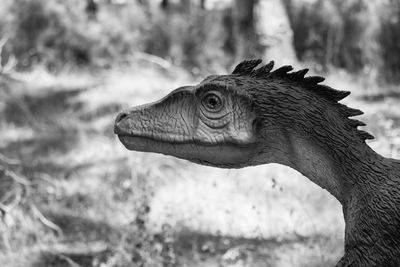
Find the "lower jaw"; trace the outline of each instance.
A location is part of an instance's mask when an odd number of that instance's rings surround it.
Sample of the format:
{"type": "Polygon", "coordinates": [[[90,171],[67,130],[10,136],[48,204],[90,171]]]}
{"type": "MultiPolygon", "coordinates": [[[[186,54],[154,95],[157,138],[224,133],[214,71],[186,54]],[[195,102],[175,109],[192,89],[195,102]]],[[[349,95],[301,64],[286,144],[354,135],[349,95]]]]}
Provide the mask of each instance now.
{"type": "Polygon", "coordinates": [[[239,168],[252,165],[249,162],[256,152],[255,144],[253,144],[246,146],[231,144],[206,145],[199,143],[199,144],[187,142],[178,142],[176,143],[161,141],[145,137],[127,136],[118,135],[119,139],[127,149],[136,151],[156,153],[173,156],[179,158],[188,160],[198,164],[224,168],[239,168]]]}

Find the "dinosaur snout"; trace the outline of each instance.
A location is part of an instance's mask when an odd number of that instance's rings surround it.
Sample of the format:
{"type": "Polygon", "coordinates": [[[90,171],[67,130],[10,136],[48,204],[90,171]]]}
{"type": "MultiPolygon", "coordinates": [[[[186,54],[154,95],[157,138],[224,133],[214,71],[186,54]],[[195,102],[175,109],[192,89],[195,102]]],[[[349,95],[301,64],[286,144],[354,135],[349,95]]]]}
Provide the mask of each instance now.
{"type": "Polygon", "coordinates": [[[124,111],[123,111],[119,113],[116,118],[115,122],[116,124],[118,123],[128,116],[128,113],[124,111]]]}
{"type": "Polygon", "coordinates": [[[123,132],[121,128],[119,127],[121,123],[124,119],[128,117],[128,113],[124,111],[121,111],[117,116],[115,120],[114,127],[114,133],[117,134],[122,134],[123,132]]]}

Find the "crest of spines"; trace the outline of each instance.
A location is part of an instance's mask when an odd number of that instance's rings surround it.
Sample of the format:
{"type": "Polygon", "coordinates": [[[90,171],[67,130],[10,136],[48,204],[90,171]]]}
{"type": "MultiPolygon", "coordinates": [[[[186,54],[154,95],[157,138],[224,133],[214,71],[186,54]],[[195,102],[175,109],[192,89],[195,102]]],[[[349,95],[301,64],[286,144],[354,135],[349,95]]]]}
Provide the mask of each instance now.
{"type": "Polygon", "coordinates": [[[353,109],[337,102],[347,97],[350,93],[349,91],[340,91],[324,85],[318,84],[325,80],[323,77],[317,76],[311,76],[305,77],[309,69],[303,69],[298,71],[292,72],[293,68],[292,66],[288,65],[283,66],[273,71],[274,63],[272,60],[267,64],[259,68],[255,68],[263,61],[260,59],[255,59],[253,60],[246,60],[238,64],[235,68],[232,73],[234,75],[263,79],[272,79],[277,78],[295,82],[303,85],[302,87],[319,95],[330,101],[337,103],[342,116],[346,118],[348,125],[356,129],[359,136],[362,140],[375,138],[370,134],[364,131],[357,129],[358,126],[364,126],[367,124],[355,119],[350,119],[350,117],[361,115],[364,113],[357,109],[353,109]]]}

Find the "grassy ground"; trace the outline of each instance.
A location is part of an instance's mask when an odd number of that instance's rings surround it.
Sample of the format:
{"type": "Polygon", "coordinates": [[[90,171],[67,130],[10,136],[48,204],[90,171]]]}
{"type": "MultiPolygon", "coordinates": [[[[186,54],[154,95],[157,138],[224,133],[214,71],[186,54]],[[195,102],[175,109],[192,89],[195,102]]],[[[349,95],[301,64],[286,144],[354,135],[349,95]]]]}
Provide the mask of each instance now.
{"type": "MultiPolygon", "coordinates": [[[[179,69],[164,69],[150,65],[140,68],[134,65],[128,68],[96,73],[87,71],[62,73],[56,76],[38,68],[28,74],[0,75],[0,266],[228,266],[331,266],[343,253],[343,233],[344,225],[340,206],[330,195],[293,170],[277,165],[263,166],[238,170],[222,170],[200,166],[170,157],[126,151],[113,135],[112,128],[116,112],[122,108],[154,100],[183,84],[197,82],[179,69]]],[[[362,119],[368,123],[367,127],[377,138],[369,144],[385,156],[398,157],[400,112],[396,107],[399,95],[390,88],[378,91],[373,85],[365,89],[365,81],[357,81],[340,72],[329,75],[327,84],[355,92],[345,103],[366,111],[362,119]]]]}

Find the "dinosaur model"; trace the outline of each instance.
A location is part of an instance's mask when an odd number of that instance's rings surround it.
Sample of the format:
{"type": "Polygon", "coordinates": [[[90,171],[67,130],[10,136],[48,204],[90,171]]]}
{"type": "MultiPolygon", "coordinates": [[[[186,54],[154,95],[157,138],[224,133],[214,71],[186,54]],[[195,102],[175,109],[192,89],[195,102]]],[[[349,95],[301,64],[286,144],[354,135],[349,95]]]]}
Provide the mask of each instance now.
{"type": "Polygon", "coordinates": [[[201,164],[224,168],[238,168],[270,163],[279,163],[295,169],[329,192],[342,204],[345,223],[345,254],[336,266],[400,266],[400,161],[383,157],[374,151],[366,144],[365,140],[374,138],[368,133],[357,129],[358,126],[365,126],[363,122],[350,118],[362,114],[359,110],[350,108],[338,102],[351,93],[347,91],[339,91],[327,86],[319,84],[325,79],[317,76],[305,77],[308,69],[292,72],[292,66],[284,66],[273,71],[273,62],[258,68],[262,60],[249,60],[241,62],[230,75],[211,75],[197,85],[178,88],[157,102],[136,107],[118,114],[113,130],[127,149],[133,150],[166,154],[201,164]]]}

